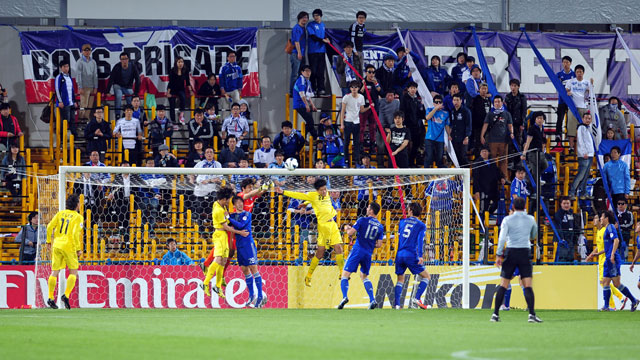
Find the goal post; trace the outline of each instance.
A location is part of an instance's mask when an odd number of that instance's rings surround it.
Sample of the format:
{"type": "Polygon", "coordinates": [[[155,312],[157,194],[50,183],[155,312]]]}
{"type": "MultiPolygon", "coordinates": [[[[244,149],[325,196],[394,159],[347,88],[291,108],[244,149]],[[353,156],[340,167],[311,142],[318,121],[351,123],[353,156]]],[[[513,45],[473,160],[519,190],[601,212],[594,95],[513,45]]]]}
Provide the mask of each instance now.
{"type": "MultiPolygon", "coordinates": [[[[397,225],[402,216],[400,193],[405,193],[405,202],[419,202],[424,210],[420,220],[427,224],[424,248],[426,263],[429,270],[447,267],[448,272],[461,272],[450,286],[461,287],[447,296],[447,301],[465,309],[469,308],[470,234],[470,169],[449,168],[443,169],[297,169],[293,171],[281,169],[226,168],[90,167],[86,166],[61,166],[57,178],[39,179],[39,208],[49,208],[49,213],[65,209],[65,200],[70,193],[81,191],[84,183],[96,185],[105,196],[123,187],[114,179],[120,174],[128,174],[146,179],[143,183],[134,186],[165,195],[166,210],[155,217],[166,217],[153,223],[147,220],[149,208],[137,209],[132,205],[122,211],[107,211],[109,204],[101,204],[102,219],[98,219],[98,209],[86,230],[85,237],[93,237],[84,244],[91,255],[88,264],[118,264],[119,255],[109,248],[109,240],[118,237],[132,243],[134,238],[148,240],[141,248],[132,246],[127,258],[134,261],[132,266],[157,265],[160,251],[150,245],[152,236],[162,244],[163,221],[172,236],[182,239],[196,239],[183,242],[181,249],[195,260],[203,259],[211,248],[210,234],[203,229],[211,227],[206,221],[196,223],[199,215],[206,217],[206,210],[195,210],[202,202],[200,197],[188,201],[199,184],[194,180],[200,175],[222,179],[213,192],[221,186],[233,186],[235,191],[241,178],[254,177],[263,182],[274,181],[284,189],[304,192],[313,190],[309,178],[322,177],[328,179],[328,189],[337,202],[342,204],[337,220],[340,225],[347,223],[353,224],[361,214],[363,192],[365,209],[367,202],[378,202],[382,209],[378,217],[385,227],[384,246],[374,252],[374,266],[391,267],[397,250],[397,225]],[[165,180],[148,180],[151,175],[165,180]],[[58,193],[52,194],[54,182],[58,193]],[[462,266],[454,271],[450,267],[462,266]]],[[[331,284],[324,288],[320,279],[314,290],[305,289],[304,284],[296,284],[292,275],[307,268],[314,245],[314,230],[312,225],[305,229],[292,218],[289,199],[284,199],[271,189],[257,201],[266,202],[267,213],[254,224],[254,237],[258,237],[258,259],[261,266],[279,265],[288,267],[288,282],[279,296],[288,297],[288,307],[329,307],[331,299],[317,300],[319,287],[332,293],[319,295],[335,298],[339,292],[335,263],[330,256],[321,263],[324,272],[331,273],[326,282],[331,284]]],[[[36,261],[36,273],[47,273],[37,268],[49,266],[46,261],[36,261]]],[[[281,280],[274,274],[269,280],[272,284],[281,280]]],[[[39,253],[38,259],[47,260],[50,255],[39,253]]],[[[270,300],[276,300],[275,294],[269,293],[270,300]]],[[[347,243],[345,254],[347,258],[350,247],[347,243]]],[[[40,280],[35,287],[46,285],[40,280]]],[[[448,276],[440,275],[441,282],[448,276]]]]}

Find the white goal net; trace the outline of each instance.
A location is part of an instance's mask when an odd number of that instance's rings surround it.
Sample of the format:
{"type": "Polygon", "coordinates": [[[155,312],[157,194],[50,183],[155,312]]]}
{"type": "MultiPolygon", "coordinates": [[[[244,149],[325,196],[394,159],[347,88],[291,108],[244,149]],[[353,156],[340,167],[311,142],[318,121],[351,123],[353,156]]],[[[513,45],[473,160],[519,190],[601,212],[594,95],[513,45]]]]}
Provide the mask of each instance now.
{"type": "MultiPolygon", "coordinates": [[[[419,219],[425,223],[424,258],[432,278],[422,300],[433,307],[468,307],[470,248],[469,227],[469,169],[298,169],[291,171],[280,169],[266,169],[118,167],[61,167],[59,176],[38,178],[40,222],[46,225],[58,211],[64,209],[65,200],[71,193],[80,196],[80,212],[84,219],[83,250],[77,283],[71,297],[72,306],[91,308],[195,308],[244,307],[249,299],[246,278],[234,255],[225,271],[224,301],[215,294],[209,299],[201,288],[205,275],[199,265],[207,261],[212,248],[212,207],[217,193],[224,187],[230,187],[235,195],[244,188],[245,196],[252,190],[261,190],[245,204],[251,212],[251,230],[257,253],[257,263],[267,301],[265,306],[277,308],[334,308],[342,297],[335,253],[328,248],[314,274],[312,287],[305,286],[304,277],[317,249],[317,227],[316,218],[310,205],[277,193],[274,187],[262,186],[272,184],[286,190],[304,192],[313,191],[313,181],[324,177],[337,215],[336,220],[341,230],[346,259],[355,239],[349,238],[343,230],[344,224],[352,224],[365,215],[368,204],[375,201],[381,208],[377,218],[385,228],[382,247],[374,250],[370,275],[379,308],[393,305],[393,290],[396,280],[394,261],[398,245],[398,225],[410,203],[419,203],[423,209],[419,219]],[[175,240],[178,253],[172,252],[169,246],[170,239],[175,240]]],[[[47,306],[47,278],[51,272],[50,254],[47,246],[39,248],[36,265],[35,307],[47,306]]],[[[369,302],[358,276],[351,276],[350,307],[366,307],[369,302]]],[[[403,297],[406,306],[415,292],[418,278],[406,276],[403,297]]],[[[64,271],[59,278],[57,296],[65,291],[64,271]]]]}

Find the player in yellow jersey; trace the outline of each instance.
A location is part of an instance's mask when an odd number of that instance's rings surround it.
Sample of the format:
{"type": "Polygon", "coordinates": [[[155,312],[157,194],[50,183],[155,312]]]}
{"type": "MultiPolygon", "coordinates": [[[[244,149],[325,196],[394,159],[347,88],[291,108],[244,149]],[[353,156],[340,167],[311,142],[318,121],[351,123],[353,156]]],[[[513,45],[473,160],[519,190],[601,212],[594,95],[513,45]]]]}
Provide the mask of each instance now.
{"type": "MultiPolygon", "coordinates": [[[[588,262],[592,259],[597,256],[598,258],[598,267],[599,281],[602,285],[603,281],[603,277],[604,265],[606,258],[605,250],[604,245],[604,234],[606,230],[606,226],[602,226],[599,216],[595,215],[593,223],[598,230],[596,232],[595,245],[594,249],[591,254],[587,257],[586,262],[588,262]]],[[[616,296],[622,302],[624,308],[623,295],[613,284],[610,284],[612,294],[616,296]]],[[[611,296],[608,307],[615,310],[615,302],[611,296]]],[[[607,303],[603,305],[607,308],[607,303]]]]}
{"type": "Polygon", "coordinates": [[[78,258],[82,253],[82,238],[83,218],[78,212],[79,199],[77,195],[70,195],[66,201],[66,209],[57,213],[47,226],[47,244],[49,251],[52,255],[52,272],[48,280],[48,290],[49,294],[47,304],[52,308],[57,309],[58,307],[54,298],[54,294],[59,273],[63,268],[68,267],[69,273],[67,280],[65,293],[60,297],[66,308],[70,309],[69,297],[75,285],[77,277],[79,264],[78,258]]]}
{"type": "Polygon", "coordinates": [[[336,262],[339,269],[339,277],[344,266],[344,259],[341,235],[337,224],[335,218],[337,214],[332,204],[331,198],[328,194],[326,179],[319,178],[314,183],[314,187],[316,191],[305,193],[283,190],[279,187],[275,188],[276,192],[292,198],[309,202],[312,206],[316,216],[318,225],[318,248],[315,255],[311,261],[308,273],[305,278],[305,286],[311,286],[311,280],[313,273],[324,255],[324,252],[327,247],[333,247],[336,257],[336,262]]]}
{"type": "Polygon", "coordinates": [[[225,298],[223,291],[221,289],[222,285],[224,268],[226,261],[229,256],[229,245],[227,232],[229,232],[243,236],[247,236],[250,234],[245,230],[239,231],[230,226],[228,219],[229,215],[227,209],[229,201],[234,194],[232,189],[226,187],[219,190],[216,197],[216,201],[213,206],[212,215],[212,219],[214,230],[212,238],[214,246],[214,261],[209,267],[207,271],[203,286],[206,295],[210,297],[210,282],[214,275],[216,276],[216,284],[212,289],[220,298],[225,298]]]}

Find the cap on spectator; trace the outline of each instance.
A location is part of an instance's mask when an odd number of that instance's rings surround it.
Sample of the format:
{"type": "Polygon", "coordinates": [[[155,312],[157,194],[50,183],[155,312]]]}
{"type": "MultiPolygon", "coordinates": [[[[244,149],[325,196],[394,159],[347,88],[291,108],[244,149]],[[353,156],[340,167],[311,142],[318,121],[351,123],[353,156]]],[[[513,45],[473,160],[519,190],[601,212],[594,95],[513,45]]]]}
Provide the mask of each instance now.
{"type": "Polygon", "coordinates": [[[156,107],[156,111],[165,111],[166,109],[165,105],[161,104],[156,107]]]}
{"type": "Polygon", "coordinates": [[[283,121],[281,125],[281,128],[290,127],[288,128],[293,128],[293,125],[291,121],[283,121]]]}
{"type": "Polygon", "coordinates": [[[247,107],[248,109],[249,105],[248,103],[247,100],[243,99],[242,99],[237,103],[240,105],[245,104],[247,107]]]}
{"type": "Polygon", "coordinates": [[[164,150],[168,151],[169,149],[169,147],[165,144],[163,144],[158,147],[158,151],[164,151],[164,150]]]}
{"type": "Polygon", "coordinates": [[[396,58],[394,55],[393,55],[389,53],[385,55],[383,59],[384,61],[389,60],[394,60],[395,62],[396,58]]]}
{"type": "Polygon", "coordinates": [[[479,65],[478,64],[474,64],[474,66],[473,64],[470,71],[473,72],[474,69],[478,69],[481,73],[482,71],[479,65]]]}
{"type": "Polygon", "coordinates": [[[326,113],[321,113],[320,120],[321,121],[327,120],[331,120],[331,117],[326,113]]]}

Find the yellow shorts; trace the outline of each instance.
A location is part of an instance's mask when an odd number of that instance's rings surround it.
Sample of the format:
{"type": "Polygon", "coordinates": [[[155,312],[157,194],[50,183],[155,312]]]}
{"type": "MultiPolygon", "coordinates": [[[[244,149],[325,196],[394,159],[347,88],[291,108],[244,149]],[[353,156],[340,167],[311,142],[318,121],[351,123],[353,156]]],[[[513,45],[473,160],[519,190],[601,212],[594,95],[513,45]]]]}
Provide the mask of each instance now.
{"type": "Polygon", "coordinates": [[[63,249],[57,248],[53,248],[52,261],[52,271],[61,270],[67,267],[70,269],[78,269],[79,265],[77,253],[73,251],[68,251],[63,249]]]}
{"type": "Polygon", "coordinates": [[[337,223],[335,221],[331,221],[326,223],[318,224],[318,234],[317,245],[325,247],[331,247],[335,245],[343,243],[337,223]]]}
{"type": "Polygon", "coordinates": [[[214,246],[214,256],[217,257],[219,256],[225,258],[229,256],[229,247],[228,236],[226,232],[227,231],[217,230],[214,233],[212,238],[214,246]]]}

